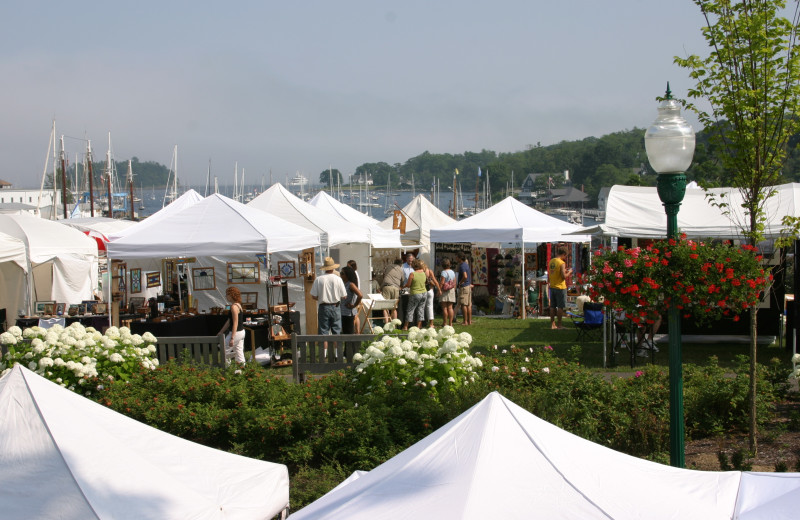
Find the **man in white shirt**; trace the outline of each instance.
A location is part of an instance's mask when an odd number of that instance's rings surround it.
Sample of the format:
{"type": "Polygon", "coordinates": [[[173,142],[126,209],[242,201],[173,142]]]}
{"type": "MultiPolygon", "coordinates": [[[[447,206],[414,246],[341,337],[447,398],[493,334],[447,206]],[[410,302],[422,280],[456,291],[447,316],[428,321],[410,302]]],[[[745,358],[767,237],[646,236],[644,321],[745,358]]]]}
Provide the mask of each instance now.
{"type": "Polygon", "coordinates": [[[341,334],[342,326],[340,308],[341,300],[346,297],[346,289],[341,277],[333,271],[340,266],[330,257],[325,257],[322,269],[325,273],[314,280],[310,292],[311,297],[319,303],[318,310],[318,333],[322,335],[341,334]]]}

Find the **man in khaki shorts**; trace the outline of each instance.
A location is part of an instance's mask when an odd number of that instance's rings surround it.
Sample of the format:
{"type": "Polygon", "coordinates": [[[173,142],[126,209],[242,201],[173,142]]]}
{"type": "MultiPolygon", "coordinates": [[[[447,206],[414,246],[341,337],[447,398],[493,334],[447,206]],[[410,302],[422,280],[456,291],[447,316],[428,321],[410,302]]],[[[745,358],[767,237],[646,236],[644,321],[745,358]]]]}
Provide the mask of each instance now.
{"type": "MultiPolygon", "coordinates": [[[[398,258],[384,269],[382,282],[381,293],[384,298],[388,300],[399,300],[400,296],[400,286],[403,277],[402,260],[398,258]]],[[[390,319],[389,310],[383,309],[384,318],[384,322],[388,323],[390,319]]],[[[391,319],[397,319],[397,307],[391,310],[391,319]]]]}

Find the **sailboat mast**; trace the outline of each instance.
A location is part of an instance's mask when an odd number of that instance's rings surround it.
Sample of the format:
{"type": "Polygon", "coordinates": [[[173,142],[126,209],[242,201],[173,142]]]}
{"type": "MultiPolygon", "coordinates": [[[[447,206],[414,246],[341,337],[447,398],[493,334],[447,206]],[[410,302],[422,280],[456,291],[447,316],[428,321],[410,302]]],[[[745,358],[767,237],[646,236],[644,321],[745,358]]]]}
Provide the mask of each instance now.
{"type": "Polygon", "coordinates": [[[479,210],[479,190],[481,174],[481,170],[478,166],[478,171],[476,179],[476,185],[474,198],[475,204],[475,214],[477,214],[479,210]]]}
{"type": "Polygon", "coordinates": [[[134,206],[133,202],[134,200],[134,190],[133,179],[132,164],[132,160],[128,159],[128,170],[127,175],[129,186],[129,197],[130,219],[135,221],[134,206]]]}
{"type": "Polygon", "coordinates": [[[93,183],[93,166],[92,161],[91,142],[89,139],[87,142],[87,154],[88,176],[89,197],[90,209],[90,216],[94,218],[94,206],[93,183]]]}
{"type": "Polygon", "coordinates": [[[108,212],[108,218],[113,218],[113,207],[112,184],[112,178],[111,155],[111,142],[110,131],[108,137],[108,141],[107,160],[106,164],[107,184],[108,212]]]}
{"type": "MultiPolygon", "coordinates": [[[[60,155],[61,171],[61,180],[62,184],[61,189],[61,195],[63,211],[63,218],[66,219],[68,214],[67,211],[67,198],[66,165],[64,143],[64,136],[62,135],[60,139],[61,147],[60,155]]],[[[55,184],[55,178],[54,181],[55,184]]]]}

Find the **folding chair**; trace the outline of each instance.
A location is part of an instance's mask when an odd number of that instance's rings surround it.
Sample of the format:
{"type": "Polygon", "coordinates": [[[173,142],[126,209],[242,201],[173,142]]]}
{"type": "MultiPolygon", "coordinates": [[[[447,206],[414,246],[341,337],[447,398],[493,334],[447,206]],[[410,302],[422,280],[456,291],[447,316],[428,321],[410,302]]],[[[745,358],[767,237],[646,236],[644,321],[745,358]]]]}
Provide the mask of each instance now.
{"type": "Polygon", "coordinates": [[[613,336],[613,342],[610,356],[612,365],[616,365],[616,354],[620,353],[624,349],[628,349],[630,356],[630,364],[632,368],[635,366],[635,340],[632,336],[632,328],[629,320],[624,315],[624,313],[617,313],[614,317],[612,326],[613,336]]]}
{"type": "Polygon", "coordinates": [[[570,317],[575,325],[578,333],[577,340],[590,340],[596,337],[597,340],[602,339],[602,332],[604,316],[603,305],[599,303],[586,302],[584,306],[582,315],[577,314],[570,312],[567,313],[570,317]],[[576,318],[581,319],[579,322],[576,318]]]}

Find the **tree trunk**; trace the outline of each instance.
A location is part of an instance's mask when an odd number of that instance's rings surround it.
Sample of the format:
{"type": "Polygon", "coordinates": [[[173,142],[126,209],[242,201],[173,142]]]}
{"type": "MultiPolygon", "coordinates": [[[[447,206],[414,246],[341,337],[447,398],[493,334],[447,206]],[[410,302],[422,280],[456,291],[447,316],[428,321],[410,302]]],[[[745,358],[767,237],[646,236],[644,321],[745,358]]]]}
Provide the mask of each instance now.
{"type": "Polygon", "coordinates": [[[750,377],[749,399],[749,443],[751,454],[754,458],[757,453],[757,436],[758,432],[757,421],[757,407],[756,403],[757,393],[757,312],[758,308],[757,305],[750,309],[750,369],[749,373],[750,377]]]}

